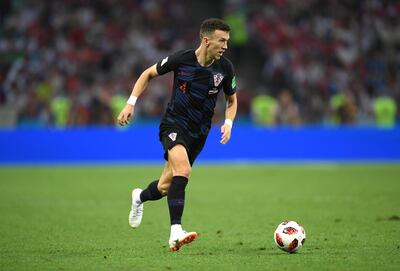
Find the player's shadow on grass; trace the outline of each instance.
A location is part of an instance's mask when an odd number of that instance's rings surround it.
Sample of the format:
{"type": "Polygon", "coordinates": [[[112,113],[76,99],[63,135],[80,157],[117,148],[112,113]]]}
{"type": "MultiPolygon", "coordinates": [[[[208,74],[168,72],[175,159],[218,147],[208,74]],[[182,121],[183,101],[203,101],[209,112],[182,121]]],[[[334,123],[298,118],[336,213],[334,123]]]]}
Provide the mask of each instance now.
{"type": "Polygon", "coordinates": [[[242,244],[240,248],[236,247],[226,248],[215,248],[211,249],[207,252],[202,251],[200,252],[186,252],[185,250],[185,255],[200,256],[208,256],[233,255],[231,256],[237,255],[250,254],[262,256],[268,255],[281,256],[286,257],[287,255],[298,256],[312,254],[306,250],[302,250],[299,252],[289,253],[282,251],[275,247],[248,247],[242,244]]]}

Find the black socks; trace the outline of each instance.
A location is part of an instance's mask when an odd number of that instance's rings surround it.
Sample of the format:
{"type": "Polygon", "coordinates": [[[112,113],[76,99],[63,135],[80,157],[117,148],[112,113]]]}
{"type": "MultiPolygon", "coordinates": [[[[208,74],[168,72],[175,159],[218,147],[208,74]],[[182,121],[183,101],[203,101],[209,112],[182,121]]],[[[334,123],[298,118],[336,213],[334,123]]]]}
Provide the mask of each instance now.
{"type": "MultiPolygon", "coordinates": [[[[171,183],[168,193],[167,200],[168,198],[168,206],[169,208],[171,225],[176,224],[181,224],[181,220],[184,208],[185,196],[185,189],[188,182],[188,178],[181,176],[174,176],[171,183]]],[[[157,180],[150,183],[146,189],[141,192],[140,197],[141,202],[160,200],[163,196],[160,192],[157,187],[159,181],[157,180]]]]}
{"type": "Polygon", "coordinates": [[[158,180],[151,182],[146,189],[145,189],[141,192],[140,197],[141,202],[152,201],[158,200],[162,198],[163,196],[159,191],[157,187],[159,180],[158,180]]]}
{"type": "Polygon", "coordinates": [[[174,176],[172,180],[171,186],[170,186],[167,197],[168,201],[168,205],[170,214],[171,225],[176,224],[181,224],[181,220],[184,208],[185,196],[185,189],[189,179],[183,176],[174,176]]]}

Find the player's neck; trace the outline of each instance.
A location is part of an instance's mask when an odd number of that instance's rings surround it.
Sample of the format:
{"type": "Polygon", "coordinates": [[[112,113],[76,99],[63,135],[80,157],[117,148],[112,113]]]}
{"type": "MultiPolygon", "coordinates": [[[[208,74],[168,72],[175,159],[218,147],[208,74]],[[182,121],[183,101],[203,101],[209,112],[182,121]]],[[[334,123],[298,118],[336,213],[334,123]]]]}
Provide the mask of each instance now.
{"type": "Polygon", "coordinates": [[[204,67],[207,67],[213,64],[214,60],[215,60],[211,55],[207,54],[207,50],[205,47],[201,46],[197,48],[195,52],[196,57],[199,64],[204,67]]]}

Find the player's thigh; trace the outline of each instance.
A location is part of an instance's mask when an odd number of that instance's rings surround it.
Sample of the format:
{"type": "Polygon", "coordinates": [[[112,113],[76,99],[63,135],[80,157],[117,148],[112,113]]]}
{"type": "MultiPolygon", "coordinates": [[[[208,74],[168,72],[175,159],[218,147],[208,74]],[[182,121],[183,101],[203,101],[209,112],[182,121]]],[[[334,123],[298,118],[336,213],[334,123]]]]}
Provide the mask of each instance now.
{"type": "Polygon", "coordinates": [[[170,164],[172,168],[172,172],[174,176],[184,176],[188,178],[190,177],[191,172],[191,168],[186,148],[183,145],[179,144],[168,150],[168,161],[170,164]]]}

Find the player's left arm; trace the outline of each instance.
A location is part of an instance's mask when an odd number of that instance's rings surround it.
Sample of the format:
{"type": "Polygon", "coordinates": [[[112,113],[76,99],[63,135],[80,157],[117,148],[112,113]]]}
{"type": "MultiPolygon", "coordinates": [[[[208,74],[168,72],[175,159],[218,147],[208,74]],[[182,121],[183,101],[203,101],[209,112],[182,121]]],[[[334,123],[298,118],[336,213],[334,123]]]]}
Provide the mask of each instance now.
{"type": "Polygon", "coordinates": [[[225,121],[223,125],[221,127],[221,132],[222,134],[220,142],[222,144],[226,144],[229,140],[231,136],[231,133],[233,122],[235,118],[237,110],[237,100],[236,93],[235,93],[231,95],[226,95],[227,104],[225,112],[225,121]]]}

